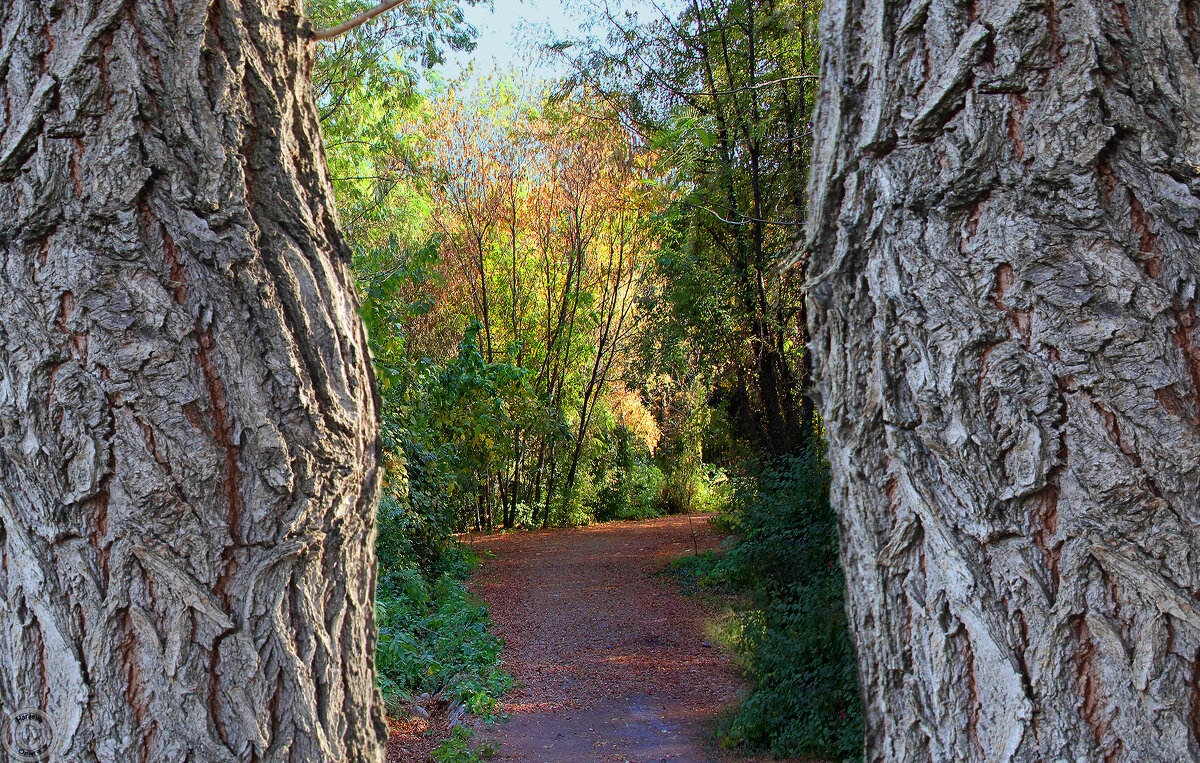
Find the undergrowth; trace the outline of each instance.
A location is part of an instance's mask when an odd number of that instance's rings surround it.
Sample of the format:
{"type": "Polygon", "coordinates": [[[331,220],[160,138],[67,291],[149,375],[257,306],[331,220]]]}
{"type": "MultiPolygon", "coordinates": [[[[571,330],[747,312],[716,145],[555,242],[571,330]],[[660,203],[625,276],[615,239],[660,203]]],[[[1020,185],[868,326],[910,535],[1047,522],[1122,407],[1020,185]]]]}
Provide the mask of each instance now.
{"type": "Polygon", "coordinates": [[[424,573],[408,568],[380,569],[376,603],[379,634],[376,655],[380,687],[390,712],[406,712],[413,697],[425,693],[461,703],[472,713],[488,718],[495,716],[498,698],[511,688],[512,680],[498,665],[503,642],[489,631],[490,621],[486,608],[467,591],[464,580],[479,559],[458,545],[447,547],[437,567],[424,573]]]}
{"type": "Polygon", "coordinates": [[[720,732],[723,745],[767,750],[779,756],[813,757],[843,761],[860,760],[862,747],[862,706],[851,639],[844,612],[845,584],[838,557],[836,516],[828,500],[828,467],[820,455],[808,453],[780,459],[739,480],[731,508],[725,518],[733,538],[725,554],[709,552],[676,560],[672,569],[686,590],[704,589],[736,594],[736,624],[725,626],[752,687],[741,705],[723,722],[720,732]]]}
{"type": "Polygon", "coordinates": [[[705,589],[720,593],[732,593],[733,589],[729,584],[725,555],[713,550],[706,550],[697,554],[690,554],[673,559],[665,571],[676,579],[685,594],[693,594],[705,589]]]}
{"type": "Polygon", "coordinates": [[[433,752],[434,763],[475,763],[493,758],[498,751],[497,747],[490,743],[486,742],[474,748],[469,745],[473,734],[467,729],[460,726],[455,728],[451,737],[443,741],[433,752]]]}

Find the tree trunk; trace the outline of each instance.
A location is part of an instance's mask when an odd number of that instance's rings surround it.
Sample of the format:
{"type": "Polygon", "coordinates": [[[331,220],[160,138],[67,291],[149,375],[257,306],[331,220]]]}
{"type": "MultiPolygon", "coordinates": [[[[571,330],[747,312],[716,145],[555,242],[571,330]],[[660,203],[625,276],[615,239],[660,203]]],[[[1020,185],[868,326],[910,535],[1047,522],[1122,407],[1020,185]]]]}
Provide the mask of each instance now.
{"type": "Polygon", "coordinates": [[[557,462],[555,456],[555,445],[551,443],[548,456],[549,466],[549,472],[546,485],[543,509],[542,529],[548,529],[551,517],[551,504],[554,496],[555,480],[557,466],[557,462]]]}
{"type": "Polygon", "coordinates": [[[1200,4],[1175,0],[827,1],[810,209],[810,313],[818,392],[829,439],[833,499],[840,513],[849,611],[859,653],[870,761],[1172,761],[1200,759],[1200,428],[1200,346],[1196,315],[1200,213],[1200,4]]]}
{"type": "Polygon", "coordinates": [[[66,761],[381,761],[386,730],[374,679],[374,512],[379,444],[369,362],[344,243],[337,229],[309,79],[312,54],[296,1],[13,0],[0,8],[0,263],[0,701],[5,712],[31,707],[46,712],[55,738],[54,759],[66,761]]]}

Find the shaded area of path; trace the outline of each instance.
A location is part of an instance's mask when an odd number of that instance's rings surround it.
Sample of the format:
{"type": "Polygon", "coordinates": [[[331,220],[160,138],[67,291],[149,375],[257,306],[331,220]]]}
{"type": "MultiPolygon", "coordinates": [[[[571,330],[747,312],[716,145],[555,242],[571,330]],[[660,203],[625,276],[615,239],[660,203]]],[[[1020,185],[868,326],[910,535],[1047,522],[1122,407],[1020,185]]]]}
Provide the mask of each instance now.
{"type": "MultiPolygon", "coordinates": [[[[471,537],[468,542],[475,550],[495,553],[475,572],[470,586],[488,604],[497,634],[506,639],[505,666],[519,684],[504,700],[504,711],[512,717],[508,723],[478,728],[482,739],[499,743],[501,760],[555,763],[606,761],[708,761],[720,759],[711,738],[711,720],[736,699],[740,683],[726,653],[707,645],[702,623],[711,615],[700,596],[685,597],[671,578],[655,575],[671,558],[693,551],[687,517],[671,517],[646,521],[609,523],[585,528],[471,537]]],[[[718,539],[703,519],[694,522],[701,550],[719,545],[718,539]]]]}

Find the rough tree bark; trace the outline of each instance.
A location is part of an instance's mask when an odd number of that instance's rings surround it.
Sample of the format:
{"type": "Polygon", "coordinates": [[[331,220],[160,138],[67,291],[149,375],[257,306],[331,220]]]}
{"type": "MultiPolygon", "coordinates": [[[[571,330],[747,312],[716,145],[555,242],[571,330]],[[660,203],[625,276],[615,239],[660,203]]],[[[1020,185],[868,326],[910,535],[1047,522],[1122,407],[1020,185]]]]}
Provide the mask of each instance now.
{"type": "Polygon", "coordinates": [[[868,761],[1200,761],[1200,346],[1195,308],[1200,271],[1200,3],[1177,0],[827,0],[810,215],[810,310],[817,388],[828,433],[849,597],[866,705],[868,761]]]}
{"type": "Polygon", "coordinates": [[[373,678],[374,507],[379,446],[368,353],[359,321],[345,243],[338,232],[309,81],[312,56],[299,0],[12,0],[0,4],[0,552],[0,700],[5,711],[32,706],[48,713],[63,761],[380,761],[386,730],[373,678]]]}

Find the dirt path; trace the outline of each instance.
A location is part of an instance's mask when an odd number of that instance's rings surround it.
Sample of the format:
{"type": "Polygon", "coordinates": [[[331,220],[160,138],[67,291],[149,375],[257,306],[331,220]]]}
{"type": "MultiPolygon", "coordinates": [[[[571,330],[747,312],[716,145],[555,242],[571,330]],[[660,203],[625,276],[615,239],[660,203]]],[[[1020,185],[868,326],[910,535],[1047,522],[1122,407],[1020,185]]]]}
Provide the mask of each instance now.
{"type": "MultiPolygon", "coordinates": [[[[707,644],[702,623],[709,616],[700,597],[683,597],[673,579],[654,575],[672,558],[692,551],[687,517],[673,517],[639,522],[612,523],[577,529],[473,537],[468,541],[475,549],[495,552],[474,574],[470,587],[488,603],[496,632],[506,640],[505,665],[519,685],[504,701],[510,722],[478,729],[482,739],[499,743],[501,760],[537,763],[688,761],[698,763],[719,759],[710,738],[710,721],[736,697],[740,684],[726,654],[707,644]]],[[[704,520],[695,522],[701,549],[719,544],[704,520]]]]}

